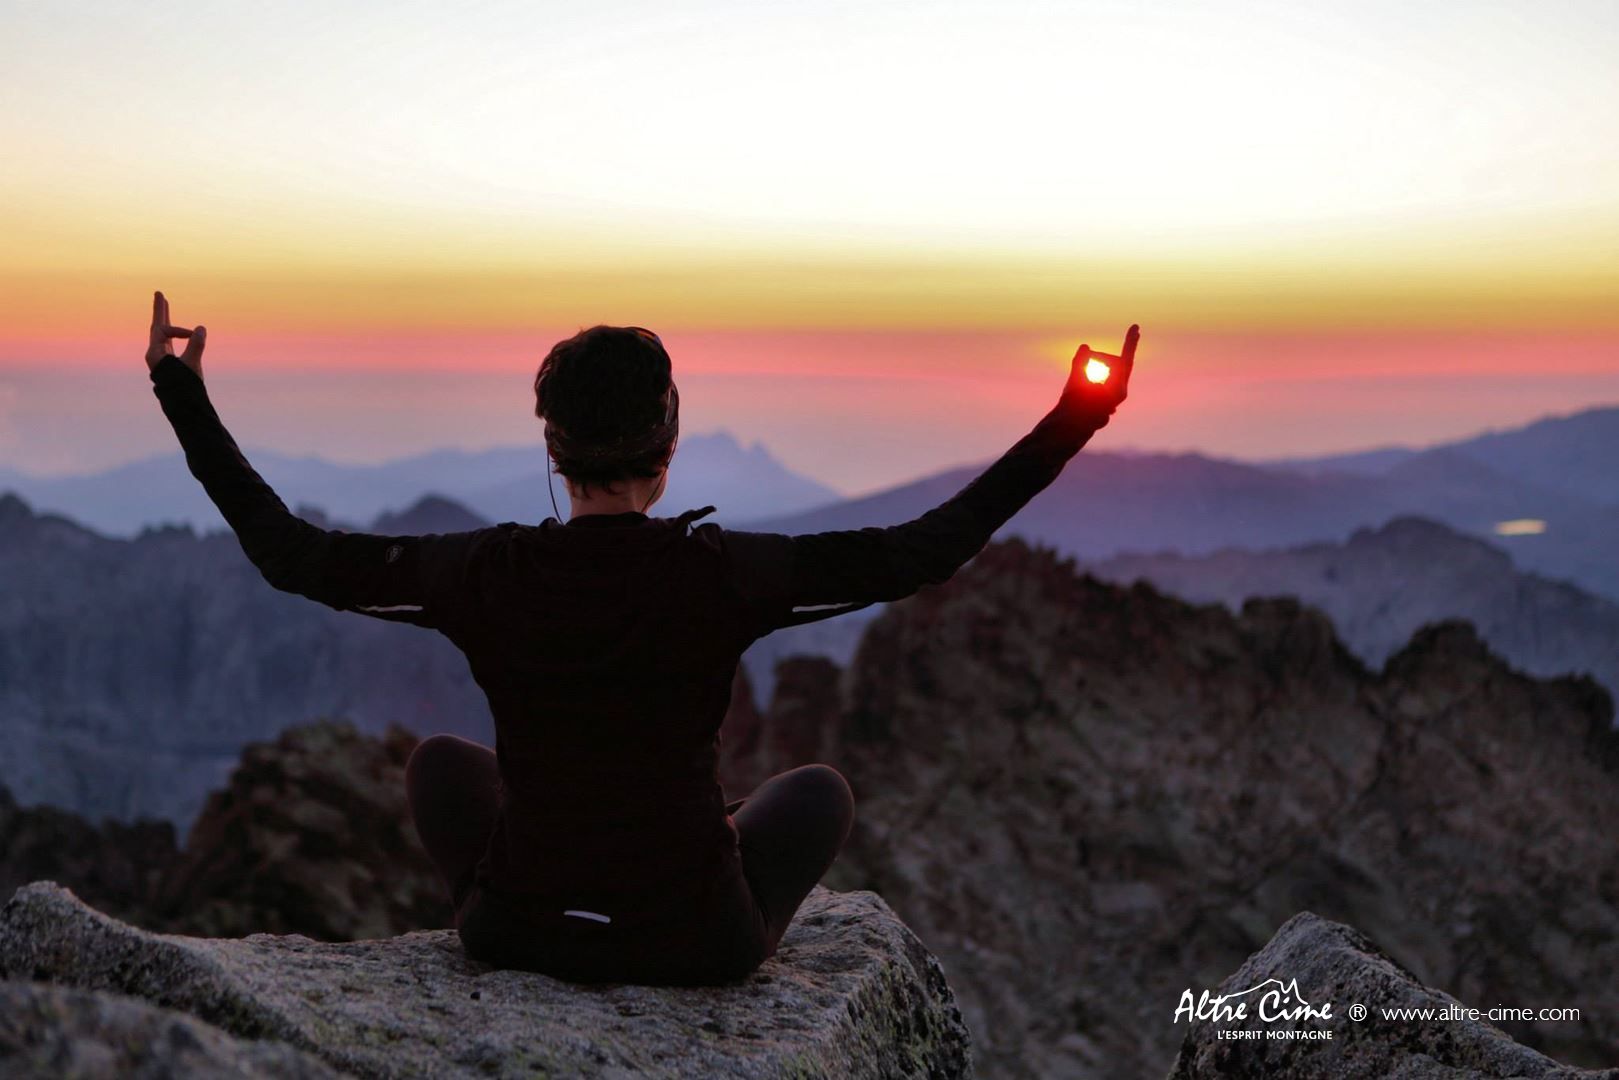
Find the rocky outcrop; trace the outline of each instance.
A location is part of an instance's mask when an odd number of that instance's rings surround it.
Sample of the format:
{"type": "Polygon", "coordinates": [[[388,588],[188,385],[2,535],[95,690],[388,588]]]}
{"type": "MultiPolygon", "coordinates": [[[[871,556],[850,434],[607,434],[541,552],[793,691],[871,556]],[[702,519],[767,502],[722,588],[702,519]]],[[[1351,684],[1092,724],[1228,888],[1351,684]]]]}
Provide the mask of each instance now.
{"type": "Polygon", "coordinates": [[[169,822],[91,825],[69,812],[45,807],[19,810],[0,787],[0,896],[34,879],[57,880],[100,909],[148,929],[208,936],[237,936],[260,932],[295,933],[330,942],[451,926],[447,890],[420,844],[406,806],[402,773],[417,736],[396,727],[375,738],[344,722],[322,721],[291,728],[270,742],[248,744],[226,785],[211,795],[181,851],[169,822]]]}
{"type": "Polygon", "coordinates": [[[1269,943],[1204,999],[1192,990],[1176,1022],[1188,1028],[1169,1080],[1386,1080],[1457,1080],[1461,1078],[1520,1078],[1524,1080],[1619,1080],[1619,1069],[1587,1070],[1567,1067],[1517,1043],[1483,1017],[1472,1016],[1463,1002],[1427,986],[1355,929],[1303,911],[1283,925],[1269,943]]]}
{"type": "Polygon", "coordinates": [[[1426,983],[1479,1006],[1578,1006],[1576,1022],[1503,1021],[1509,1036],[1568,1065],[1608,1066],[1619,1054],[1619,849],[1611,842],[1613,806],[1619,805],[1619,751],[1610,698],[1589,678],[1532,679],[1502,663],[1464,623],[1428,627],[1376,672],[1348,652],[1322,614],[1286,599],[1246,604],[1240,612],[1184,603],[1142,584],[1125,590],[1076,573],[1073,562],[1016,541],[991,545],[952,580],[890,607],[873,625],[841,678],[805,660],[784,675],[750,742],[756,756],[723,764],[742,785],[815,755],[848,777],[858,804],[854,833],[824,883],[878,891],[946,964],[987,1073],[1010,1077],[1163,1075],[1180,1041],[1170,1016],[1183,988],[1215,985],[1302,909],[1353,925],[1379,942],[1426,983]],[[800,740],[808,717],[819,730],[810,750],[800,740]]]}
{"type": "Polygon", "coordinates": [[[152,902],[166,877],[176,870],[180,857],[171,823],[146,821],[127,824],[105,820],[99,827],[68,811],[52,807],[19,807],[7,789],[0,785],[0,896],[8,896],[19,886],[42,878],[71,884],[76,893],[100,909],[142,925],[149,925],[153,917],[152,902]]]}
{"type": "Polygon", "coordinates": [[[756,706],[752,684],[746,668],[739,664],[730,708],[721,733],[721,781],[728,801],[748,794],[775,771],[798,764],[837,759],[845,672],[823,655],[787,656],[777,663],[772,682],[775,689],[768,709],[762,712],[756,706]]]}
{"type": "MultiPolygon", "coordinates": [[[[495,969],[466,959],[454,931],[424,931],[388,939],[326,945],[298,936],[203,939],[147,933],[102,915],[53,883],[36,883],[19,890],[0,912],[0,978],[48,981],[84,990],[130,995],[165,1009],[183,1011],[237,1039],[255,1041],[266,1060],[282,1053],[275,1044],[312,1054],[340,1072],[363,1077],[563,1075],[573,1077],[964,1077],[972,1075],[968,1036],[938,961],[875,894],[811,891],[774,957],[746,979],[726,987],[583,986],[532,973],[495,969]]],[[[108,1027],[79,1024],[101,1043],[118,1039],[121,1028],[151,1021],[123,1019],[108,1027]]]]}
{"type": "Polygon", "coordinates": [[[209,936],[238,936],[253,933],[297,933],[321,940],[342,941],[452,925],[446,887],[419,842],[405,802],[404,767],[418,737],[392,726],[380,738],[363,735],[350,724],[327,721],[287,730],[272,742],[249,744],[225,788],[212,793],[188,838],[183,859],[164,877],[149,926],[209,936]]]}

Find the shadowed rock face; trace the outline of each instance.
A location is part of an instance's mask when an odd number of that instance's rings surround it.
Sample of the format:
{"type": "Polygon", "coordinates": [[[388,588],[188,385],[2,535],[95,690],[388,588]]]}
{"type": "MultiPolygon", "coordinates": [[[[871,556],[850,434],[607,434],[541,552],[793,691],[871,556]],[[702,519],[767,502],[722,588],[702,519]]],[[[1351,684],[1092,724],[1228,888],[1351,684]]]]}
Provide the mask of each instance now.
{"type": "Polygon", "coordinates": [[[727,800],[747,795],[775,771],[818,761],[828,762],[839,756],[844,672],[824,656],[788,656],[778,663],[775,672],[775,693],[765,714],[758,710],[746,667],[739,665],[733,686],[732,699],[721,733],[721,779],[727,800]]]}
{"type": "Polygon", "coordinates": [[[954,579],[894,605],[875,622],[842,680],[795,660],[749,743],[753,755],[723,762],[738,788],[802,761],[804,717],[820,717],[812,755],[843,770],[858,798],[855,830],[826,884],[877,890],[947,965],[987,1073],[1026,1077],[1152,1075],[1168,1070],[1181,1034],[1171,1020],[1182,990],[1214,986],[1301,909],[1346,922],[1374,937],[1422,980],[1474,1005],[1579,1006],[1580,1021],[1502,1024],[1513,1038],[1570,1064],[1609,1065],[1619,1054],[1619,851],[1610,838],[1619,785],[1611,699],[1589,679],[1532,680],[1508,668],[1462,623],[1425,628],[1378,673],[1346,651],[1323,616],[1292,601],[1250,602],[1240,613],[1173,600],[1144,585],[1123,589],[1076,574],[1072,562],[1016,541],[991,545],[954,579]]]}
{"type": "Polygon", "coordinates": [[[0,896],[34,879],[59,881],[101,910],[150,929],[213,936],[236,936],[253,933],[298,933],[321,940],[349,940],[452,925],[447,890],[419,843],[405,803],[403,771],[417,737],[394,727],[379,738],[361,733],[346,722],[322,721],[290,729],[271,742],[249,744],[225,786],[211,795],[181,851],[168,822],[105,823],[95,828],[71,813],[46,807],[18,809],[0,787],[0,896]]]}
{"type": "Polygon", "coordinates": [[[51,806],[19,807],[7,789],[0,787],[0,896],[8,896],[20,885],[43,879],[71,882],[75,891],[97,907],[144,925],[152,919],[151,903],[166,876],[173,872],[179,860],[174,827],[168,822],[141,821],[130,825],[106,820],[96,827],[77,815],[51,806]]]}
{"type": "Polygon", "coordinates": [[[1214,995],[1229,997],[1231,1012],[1204,1011],[1203,1019],[1185,1021],[1187,1032],[1169,1080],[1255,1080],[1284,1077],[1294,1080],[1385,1080],[1455,1080],[1460,1077],[1508,1077],[1541,1080],[1617,1080],[1619,1069],[1587,1070],[1566,1067],[1517,1043],[1485,1019],[1419,1021],[1382,1012],[1391,1009],[1448,1010],[1466,1006],[1449,995],[1423,986],[1413,975],[1356,930],[1303,911],[1283,925],[1269,943],[1219,986],[1214,995]],[[1259,1032],[1260,1038],[1221,1038],[1222,1033],[1259,1032]],[[1241,1017],[1235,1016],[1235,1002],[1247,1001],[1241,1017]],[[1264,1005],[1257,1000],[1268,993],[1274,996],[1264,1005]]]}
{"type": "Polygon", "coordinates": [[[347,723],[322,722],[287,731],[273,742],[248,745],[227,786],[211,795],[189,835],[184,855],[163,882],[149,924],[168,930],[212,936],[235,936],[253,933],[298,933],[322,940],[350,940],[452,925],[447,889],[419,843],[404,798],[404,766],[418,738],[394,726],[380,738],[363,735],[347,723]]]}
{"type": "MultiPolygon", "coordinates": [[[[46,980],[86,990],[124,994],[191,1015],[239,1039],[253,1040],[261,1057],[297,1049],[355,1076],[663,1076],[764,1078],[861,1076],[951,1078],[971,1076],[969,1039],[939,964],[878,897],[869,893],[834,893],[818,886],[806,900],[774,957],[744,981],[725,987],[580,986],[532,973],[496,970],[466,959],[453,931],[423,931],[389,939],[325,945],[299,936],[203,939],[151,934],[110,919],[50,882],[20,888],[0,914],[0,978],[46,980]]],[[[106,1041],[118,1036],[112,1023],[91,1027],[90,1037],[106,1041]]],[[[0,983],[9,996],[39,995],[25,984],[0,983]]],[[[47,1014],[42,1037],[50,1037],[56,1022],[47,1014]]]]}
{"type": "Polygon", "coordinates": [[[0,781],[21,805],[48,804],[73,810],[92,820],[162,818],[185,832],[209,793],[224,782],[245,745],[316,717],[345,717],[362,730],[381,734],[392,722],[420,732],[442,730],[488,741],[492,728],[486,698],[472,679],[466,659],[447,639],[410,626],[337,611],[269,587],[229,531],[197,537],[188,529],[155,530],[128,541],[101,536],[57,515],[35,514],[17,500],[0,495],[0,709],[0,781]]]}

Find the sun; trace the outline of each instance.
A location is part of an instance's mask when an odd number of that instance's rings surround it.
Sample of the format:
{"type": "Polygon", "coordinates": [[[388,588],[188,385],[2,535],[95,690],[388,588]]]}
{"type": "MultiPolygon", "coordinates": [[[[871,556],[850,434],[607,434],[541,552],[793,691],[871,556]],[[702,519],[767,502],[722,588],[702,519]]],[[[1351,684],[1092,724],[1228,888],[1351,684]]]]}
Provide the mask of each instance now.
{"type": "Polygon", "coordinates": [[[1111,372],[1110,365],[1100,360],[1092,358],[1086,362],[1084,370],[1087,380],[1095,384],[1100,384],[1106,382],[1111,372]]]}

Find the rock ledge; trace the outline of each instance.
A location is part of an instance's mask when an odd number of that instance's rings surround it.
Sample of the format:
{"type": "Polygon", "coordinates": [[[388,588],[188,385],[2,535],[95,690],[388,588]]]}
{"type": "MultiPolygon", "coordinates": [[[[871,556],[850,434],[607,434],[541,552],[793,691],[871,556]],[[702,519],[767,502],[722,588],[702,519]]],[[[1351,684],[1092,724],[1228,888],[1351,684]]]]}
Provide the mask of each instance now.
{"type": "MultiPolygon", "coordinates": [[[[118,994],[195,1017],[237,1038],[243,1075],[260,1075],[264,1065],[314,1056],[340,1072],[363,1077],[564,1075],[584,1077],[685,1076],[756,1078],[845,1076],[954,1078],[972,1076],[970,1038],[938,961],[876,893],[812,890],[775,955],[745,981],[725,987],[582,986],[527,972],[498,970],[466,959],[454,931],[427,931],[368,941],[323,944],[301,936],[255,935],[237,939],[205,939],[149,933],[107,917],[53,882],[38,882],[20,888],[0,913],[0,978],[52,983],[100,994],[104,1010],[118,1010],[118,994]],[[284,1043],[290,1056],[265,1043],[284,1043]]],[[[49,1034],[0,1026],[0,1063],[26,1060],[17,1044],[38,1043],[49,1034]]],[[[3,984],[11,994],[47,995],[52,991],[20,981],[3,984]]]]}

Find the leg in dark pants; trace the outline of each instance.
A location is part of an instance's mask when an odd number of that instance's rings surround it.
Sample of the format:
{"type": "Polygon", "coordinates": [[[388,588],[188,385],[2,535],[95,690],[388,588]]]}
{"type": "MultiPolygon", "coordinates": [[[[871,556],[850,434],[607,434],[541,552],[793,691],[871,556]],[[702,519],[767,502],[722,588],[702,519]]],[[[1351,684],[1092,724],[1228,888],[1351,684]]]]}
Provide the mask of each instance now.
{"type": "Polygon", "coordinates": [[[496,756],[489,747],[452,735],[438,734],[421,741],[413,751],[406,764],[405,778],[408,801],[419,839],[446,882],[454,907],[458,910],[472,884],[474,870],[484,854],[500,807],[500,779],[496,756]]]}
{"type": "Polygon", "coordinates": [[[850,833],[854,818],[854,797],[846,780],[836,769],[820,763],[801,766],[772,776],[747,797],[727,804],[739,834],[743,872],[764,915],[768,933],[768,955],[773,955],[800,903],[830,867],[850,833]]]}

